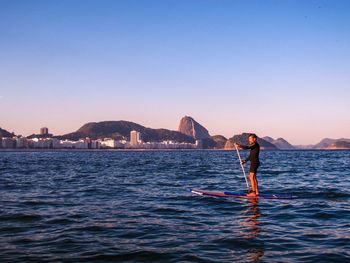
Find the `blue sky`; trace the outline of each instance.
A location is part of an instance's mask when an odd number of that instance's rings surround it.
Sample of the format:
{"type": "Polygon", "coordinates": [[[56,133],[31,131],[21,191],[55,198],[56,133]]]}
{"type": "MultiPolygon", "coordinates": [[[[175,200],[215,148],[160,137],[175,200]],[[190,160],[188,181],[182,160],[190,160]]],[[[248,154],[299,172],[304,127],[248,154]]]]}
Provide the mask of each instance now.
{"type": "Polygon", "coordinates": [[[315,143],[325,137],[350,137],[349,97],[350,93],[350,1],[231,1],[227,0],[99,1],[0,1],[0,127],[25,135],[37,132],[41,126],[48,126],[53,134],[62,134],[76,130],[86,122],[108,120],[130,120],[149,127],[177,129],[180,118],[186,115],[192,116],[209,130],[211,134],[222,134],[228,137],[241,132],[255,132],[261,136],[283,137],[295,144],[315,143]]]}

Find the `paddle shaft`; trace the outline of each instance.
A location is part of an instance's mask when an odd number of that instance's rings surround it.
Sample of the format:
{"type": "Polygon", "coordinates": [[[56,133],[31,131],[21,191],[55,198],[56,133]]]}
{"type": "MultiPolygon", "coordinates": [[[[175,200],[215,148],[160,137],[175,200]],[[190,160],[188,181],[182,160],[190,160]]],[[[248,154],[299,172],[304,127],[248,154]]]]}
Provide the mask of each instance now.
{"type": "Polygon", "coordinates": [[[238,149],[236,145],[235,146],[237,153],[240,163],[244,176],[246,183],[248,191],[249,192],[250,192],[250,188],[247,180],[245,171],[244,167],[242,163],[241,157],[238,149]]]}

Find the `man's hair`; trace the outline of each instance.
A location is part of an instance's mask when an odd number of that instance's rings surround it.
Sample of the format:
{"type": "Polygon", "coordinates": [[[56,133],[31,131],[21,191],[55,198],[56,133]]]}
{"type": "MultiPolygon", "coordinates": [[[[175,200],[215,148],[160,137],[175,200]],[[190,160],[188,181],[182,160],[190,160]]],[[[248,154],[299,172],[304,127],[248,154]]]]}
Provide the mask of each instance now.
{"type": "Polygon", "coordinates": [[[257,139],[257,135],[253,133],[249,134],[249,137],[253,137],[253,138],[257,139]]]}

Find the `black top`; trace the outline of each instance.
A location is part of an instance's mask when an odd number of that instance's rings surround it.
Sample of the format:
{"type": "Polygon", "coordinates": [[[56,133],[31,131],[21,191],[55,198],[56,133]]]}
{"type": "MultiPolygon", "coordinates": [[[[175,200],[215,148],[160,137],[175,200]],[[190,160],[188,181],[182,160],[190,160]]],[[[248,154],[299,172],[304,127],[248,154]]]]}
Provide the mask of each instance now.
{"type": "Polygon", "coordinates": [[[258,164],[261,162],[259,161],[260,145],[256,142],[253,144],[248,146],[240,145],[238,146],[244,149],[250,149],[250,153],[248,157],[245,161],[249,161],[254,164],[258,164]]]}

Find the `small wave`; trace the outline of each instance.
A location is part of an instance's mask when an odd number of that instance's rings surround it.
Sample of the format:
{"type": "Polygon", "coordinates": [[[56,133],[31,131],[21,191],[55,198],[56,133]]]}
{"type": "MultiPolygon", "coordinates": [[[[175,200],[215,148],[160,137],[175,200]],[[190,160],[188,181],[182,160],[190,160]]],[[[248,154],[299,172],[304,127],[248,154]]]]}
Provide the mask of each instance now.
{"type": "Polygon", "coordinates": [[[37,214],[27,214],[19,213],[17,214],[9,214],[1,215],[0,220],[3,221],[18,221],[23,222],[38,221],[42,219],[43,218],[41,215],[37,214]]]}
{"type": "MultiPolygon", "coordinates": [[[[134,251],[116,254],[102,254],[84,258],[85,260],[90,261],[98,261],[105,262],[109,261],[114,262],[120,261],[125,262],[168,262],[175,259],[175,258],[172,254],[168,253],[161,253],[156,251],[144,250],[137,250],[139,251],[134,251]]],[[[81,258],[77,258],[78,262],[81,258]]]]}

